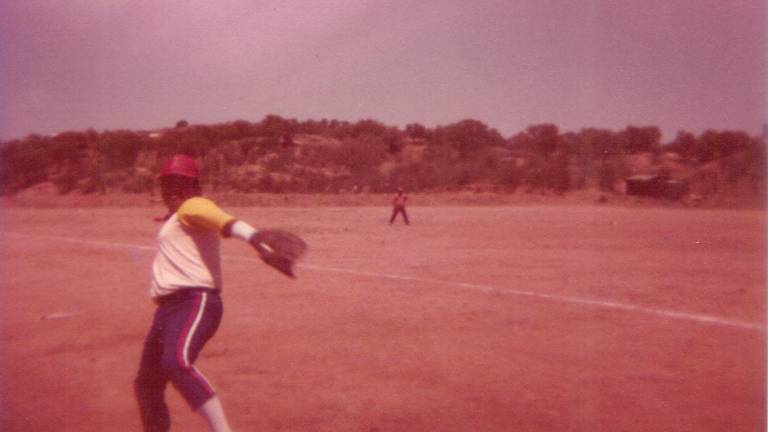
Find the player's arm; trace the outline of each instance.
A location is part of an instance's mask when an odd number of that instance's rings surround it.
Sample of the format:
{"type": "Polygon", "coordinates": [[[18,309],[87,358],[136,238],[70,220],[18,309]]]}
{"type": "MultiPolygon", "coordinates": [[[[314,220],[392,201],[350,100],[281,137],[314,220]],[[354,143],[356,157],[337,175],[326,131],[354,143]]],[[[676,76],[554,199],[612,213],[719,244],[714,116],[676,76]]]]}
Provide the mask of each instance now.
{"type": "Polygon", "coordinates": [[[230,236],[231,226],[237,222],[237,219],[227,213],[210,200],[202,197],[194,197],[185,201],[179,208],[177,212],[179,220],[183,225],[207,231],[217,232],[226,237],[230,236]]]}
{"type": "Polygon", "coordinates": [[[212,201],[206,198],[200,197],[194,197],[185,201],[179,209],[177,213],[180,221],[184,225],[200,229],[219,233],[224,237],[235,237],[250,242],[252,237],[257,233],[256,229],[246,222],[237,219],[220,208],[212,201]]]}
{"type": "Polygon", "coordinates": [[[256,250],[263,261],[288,276],[293,277],[293,263],[303,255],[306,249],[306,243],[298,237],[288,232],[276,230],[258,230],[242,220],[237,219],[225,212],[210,200],[200,197],[195,197],[184,202],[178,211],[178,217],[182,224],[219,233],[224,237],[233,237],[241,239],[251,244],[256,250]]]}

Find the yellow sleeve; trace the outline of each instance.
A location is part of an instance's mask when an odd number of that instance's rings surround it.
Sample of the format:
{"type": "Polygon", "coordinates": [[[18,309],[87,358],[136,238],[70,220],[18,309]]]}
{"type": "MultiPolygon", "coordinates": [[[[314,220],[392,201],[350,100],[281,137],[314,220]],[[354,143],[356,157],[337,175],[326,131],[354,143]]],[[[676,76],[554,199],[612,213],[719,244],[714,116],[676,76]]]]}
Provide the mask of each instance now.
{"type": "Polygon", "coordinates": [[[210,231],[221,232],[225,225],[236,218],[225,212],[212,201],[202,197],[194,197],[185,201],[177,211],[179,221],[184,225],[210,231]]]}

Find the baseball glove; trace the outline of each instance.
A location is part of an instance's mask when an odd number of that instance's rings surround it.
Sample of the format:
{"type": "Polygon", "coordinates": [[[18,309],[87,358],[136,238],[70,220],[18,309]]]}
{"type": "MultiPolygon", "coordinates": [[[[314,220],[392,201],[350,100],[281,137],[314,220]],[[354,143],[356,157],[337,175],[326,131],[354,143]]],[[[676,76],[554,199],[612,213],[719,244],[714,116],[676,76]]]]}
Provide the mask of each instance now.
{"type": "Polygon", "coordinates": [[[285,231],[273,229],[260,230],[250,238],[250,242],[259,254],[260,258],[267,264],[289,277],[294,278],[293,265],[306,251],[307,245],[303,240],[294,234],[285,231]]]}

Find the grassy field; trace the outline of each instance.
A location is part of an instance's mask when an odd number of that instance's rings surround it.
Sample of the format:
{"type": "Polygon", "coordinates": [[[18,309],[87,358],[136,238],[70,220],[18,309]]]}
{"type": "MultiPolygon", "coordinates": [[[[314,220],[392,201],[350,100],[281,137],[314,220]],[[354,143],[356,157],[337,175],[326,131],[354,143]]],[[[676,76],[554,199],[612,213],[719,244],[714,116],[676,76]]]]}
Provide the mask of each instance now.
{"type": "MultiPolygon", "coordinates": [[[[313,431],[764,431],[766,421],[765,286],[765,219],[762,211],[697,210],[582,206],[431,206],[410,208],[412,225],[387,225],[388,207],[232,207],[228,210],[257,226],[275,226],[295,231],[307,239],[311,249],[293,281],[259,263],[247,245],[232,239],[223,242],[225,315],[222,326],[197,363],[217,389],[236,430],[313,431]]],[[[0,360],[2,364],[0,431],[140,430],[131,388],[144,336],[154,310],[147,293],[159,207],[126,208],[1,208],[0,213],[0,360]]],[[[189,410],[172,387],[168,391],[175,431],[204,430],[203,422],[189,410]]]]}

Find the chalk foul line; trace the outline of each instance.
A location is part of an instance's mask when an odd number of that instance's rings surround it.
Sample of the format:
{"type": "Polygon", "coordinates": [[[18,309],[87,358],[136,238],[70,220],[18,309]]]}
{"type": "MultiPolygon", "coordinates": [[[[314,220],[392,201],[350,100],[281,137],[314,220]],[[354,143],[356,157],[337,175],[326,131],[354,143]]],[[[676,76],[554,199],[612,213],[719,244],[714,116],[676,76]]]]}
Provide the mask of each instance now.
{"type": "MultiPolygon", "coordinates": [[[[531,297],[564,303],[619,310],[658,316],[668,318],[749,330],[766,332],[766,325],[735,320],[714,316],[647,307],[611,301],[563,295],[541,293],[532,291],[503,288],[487,285],[428,278],[325,266],[305,264],[300,264],[296,267],[306,270],[339,273],[375,278],[440,285],[482,292],[531,297]]],[[[0,232],[4,236],[50,240],[102,247],[148,250],[152,251],[156,250],[156,246],[94,240],[60,236],[47,236],[10,232],[0,232]]],[[[249,258],[238,256],[222,256],[227,260],[257,262],[257,258],[249,258]]]]}

